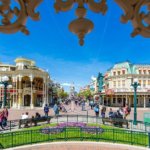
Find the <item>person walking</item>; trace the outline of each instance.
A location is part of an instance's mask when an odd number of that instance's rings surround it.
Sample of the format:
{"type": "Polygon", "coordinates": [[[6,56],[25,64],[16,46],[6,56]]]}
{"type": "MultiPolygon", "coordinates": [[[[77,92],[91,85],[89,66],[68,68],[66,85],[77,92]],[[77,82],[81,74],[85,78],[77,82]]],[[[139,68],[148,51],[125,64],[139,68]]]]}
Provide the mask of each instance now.
{"type": "Polygon", "coordinates": [[[2,123],[4,127],[7,126],[7,122],[9,113],[7,107],[5,107],[3,111],[3,119],[2,123]]]}
{"type": "Polygon", "coordinates": [[[109,113],[110,114],[108,114],[110,119],[114,117],[114,113],[111,107],[109,113]]]}
{"type": "Polygon", "coordinates": [[[97,104],[94,108],[95,114],[97,118],[99,115],[99,106],[97,104]]]}
{"type": "Polygon", "coordinates": [[[101,110],[101,117],[104,118],[105,118],[106,108],[104,105],[101,110]]]}
{"type": "Polygon", "coordinates": [[[94,101],[92,99],[90,102],[91,111],[92,110],[94,105],[94,101]]]}
{"type": "Polygon", "coordinates": [[[56,102],[53,108],[55,115],[55,116],[59,114],[58,104],[57,106],[56,102]]]}
{"type": "Polygon", "coordinates": [[[49,109],[48,105],[46,104],[44,108],[44,112],[46,117],[48,117],[49,109]]]}
{"type": "Polygon", "coordinates": [[[127,106],[129,105],[127,103],[124,109],[124,119],[126,119],[128,115],[129,115],[131,111],[131,107],[127,106]]]}
{"type": "Polygon", "coordinates": [[[0,126],[4,131],[3,123],[4,115],[4,111],[3,111],[1,112],[0,113],[0,126]]]}
{"type": "Polygon", "coordinates": [[[85,101],[83,99],[82,104],[82,111],[86,110],[85,109],[85,101]]]}

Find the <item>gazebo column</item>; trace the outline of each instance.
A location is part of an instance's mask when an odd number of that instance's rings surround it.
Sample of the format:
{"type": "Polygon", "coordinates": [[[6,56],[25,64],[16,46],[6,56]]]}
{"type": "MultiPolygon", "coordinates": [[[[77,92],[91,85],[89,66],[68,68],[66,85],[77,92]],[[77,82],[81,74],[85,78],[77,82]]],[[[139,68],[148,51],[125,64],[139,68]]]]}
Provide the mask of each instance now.
{"type": "Polygon", "coordinates": [[[12,80],[12,88],[13,92],[12,90],[13,98],[13,102],[12,107],[15,108],[15,101],[14,97],[15,91],[14,93],[15,87],[15,77],[13,77],[12,80]]]}
{"type": "Polygon", "coordinates": [[[45,104],[49,104],[47,102],[47,80],[45,78],[45,104]]]}
{"type": "Polygon", "coordinates": [[[18,94],[18,109],[20,109],[22,105],[22,91],[21,86],[22,76],[19,75],[19,79],[18,77],[19,81],[18,94]]]}
{"type": "Polygon", "coordinates": [[[33,99],[33,76],[31,74],[30,78],[31,90],[30,89],[31,93],[31,97],[30,106],[32,110],[34,108],[33,99]]]}
{"type": "Polygon", "coordinates": [[[43,80],[43,105],[42,103],[43,107],[44,107],[46,103],[46,98],[45,95],[46,97],[45,92],[46,89],[45,88],[46,81],[44,77],[43,80]]]}

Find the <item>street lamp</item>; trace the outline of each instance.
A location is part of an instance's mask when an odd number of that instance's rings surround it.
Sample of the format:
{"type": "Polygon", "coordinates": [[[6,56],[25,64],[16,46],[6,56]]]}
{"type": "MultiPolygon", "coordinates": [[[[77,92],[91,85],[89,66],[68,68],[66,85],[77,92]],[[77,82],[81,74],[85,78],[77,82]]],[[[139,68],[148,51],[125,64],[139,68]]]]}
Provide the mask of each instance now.
{"type": "Polygon", "coordinates": [[[4,89],[4,94],[3,107],[7,106],[6,105],[7,95],[7,88],[12,88],[12,84],[11,86],[8,81],[9,81],[9,80],[8,76],[4,76],[3,78],[2,76],[2,79],[0,83],[0,87],[3,87],[4,89]]]}
{"type": "Polygon", "coordinates": [[[138,84],[138,79],[134,79],[133,83],[131,85],[134,89],[134,119],[133,124],[136,125],[137,125],[137,90],[138,86],[140,86],[139,82],[138,84]]]}

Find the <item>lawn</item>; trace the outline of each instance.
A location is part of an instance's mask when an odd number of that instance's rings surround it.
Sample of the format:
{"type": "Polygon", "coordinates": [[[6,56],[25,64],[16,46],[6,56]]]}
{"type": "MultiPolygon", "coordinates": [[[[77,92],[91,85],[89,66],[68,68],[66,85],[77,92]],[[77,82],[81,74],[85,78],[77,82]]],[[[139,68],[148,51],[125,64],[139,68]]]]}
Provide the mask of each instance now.
{"type": "MultiPolygon", "coordinates": [[[[104,129],[104,132],[102,133],[97,133],[93,134],[81,131],[81,129],[76,127],[70,127],[66,128],[63,132],[55,134],[45,134],[41,132],[41,129],[49,126],[54,127],[58,124],[48,124],[50,125],[39,126],[25,129],[14,132],[7,133],[3,134],[0,134],[0,141],[1,147],[5,148],[19,146],[19,145],[23,145],[35,143],[49,142],[56,141],[68,141],[72,140],[81,141],[102,141],[120,143],[131,144],[135,145],[148,146],[148,135],[146,132],[142,132],[132,131],[124,129],[116,128],[108,126],[103,125],[99,126],[104,129]]],[[[95,126],[95,124],[88,124],[88,126],[95,126]]]]}

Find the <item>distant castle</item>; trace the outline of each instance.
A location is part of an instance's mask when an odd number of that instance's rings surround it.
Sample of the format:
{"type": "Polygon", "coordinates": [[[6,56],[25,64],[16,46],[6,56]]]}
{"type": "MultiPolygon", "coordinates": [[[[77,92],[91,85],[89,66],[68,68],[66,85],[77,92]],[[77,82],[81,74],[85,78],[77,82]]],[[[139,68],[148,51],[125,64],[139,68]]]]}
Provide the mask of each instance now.
{"type": "Polygon", "coordinates": [[[76,94],[74,83],[73,82],[70,86],[69,98],[74,97],[76,94]]]}

